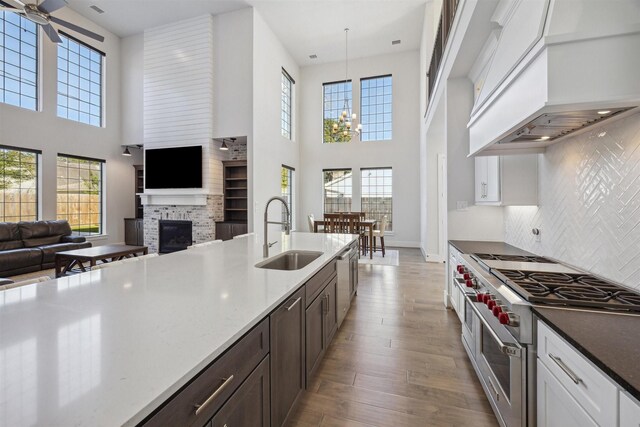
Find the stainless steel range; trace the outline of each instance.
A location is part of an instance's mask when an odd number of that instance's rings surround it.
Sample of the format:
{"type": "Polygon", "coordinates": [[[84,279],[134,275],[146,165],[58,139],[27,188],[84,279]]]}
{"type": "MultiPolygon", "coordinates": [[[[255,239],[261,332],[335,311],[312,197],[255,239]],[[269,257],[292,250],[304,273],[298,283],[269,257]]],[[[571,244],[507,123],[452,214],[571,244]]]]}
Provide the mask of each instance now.
{"type": "Polygon", "coordinates": [[[589,309],[625,310],[640,313],[640,294],[593,276],[586,274],[543,257],[534,256],[479,254],[461,255],[462,263],[454,270],[453,283],[464,296],[464,306],[458,308],[463,311],[462,341],[501,425],[510,427],[519,426],[536,426],[535,394],[536,363],[534,319],[531,305],[539,304],[589,309]]]}

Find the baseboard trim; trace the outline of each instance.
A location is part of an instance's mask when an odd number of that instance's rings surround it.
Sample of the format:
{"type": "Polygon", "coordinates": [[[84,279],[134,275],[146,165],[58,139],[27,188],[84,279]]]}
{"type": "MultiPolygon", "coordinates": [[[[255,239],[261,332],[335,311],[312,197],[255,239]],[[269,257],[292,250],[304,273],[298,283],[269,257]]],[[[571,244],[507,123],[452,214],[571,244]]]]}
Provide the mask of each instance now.
{"type": "MultiPolygon", "coordinates": [[[[407,241],[398,241],[389,239],[385,241],[385,246],[390,247],[414,248],[418,248],[420,247],[420,243],[419,242],[407,241]]],[[[378,245],[379,247],[379,243],[378,241],[378,245]]]]}

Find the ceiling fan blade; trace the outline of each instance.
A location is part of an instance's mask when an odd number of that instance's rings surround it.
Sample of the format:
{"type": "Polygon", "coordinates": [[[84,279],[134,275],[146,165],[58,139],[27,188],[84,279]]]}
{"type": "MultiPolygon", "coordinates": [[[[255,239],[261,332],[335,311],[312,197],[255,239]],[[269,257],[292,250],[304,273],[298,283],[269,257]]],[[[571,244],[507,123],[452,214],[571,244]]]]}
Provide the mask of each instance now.
{"type": "Polygon", "coordinates": [[[58,24],[66,27],[79,33],[96,40],[102,42],[104,41],[104,37],[100,35],[79,26],[69,22],[53,16],[50,16],[50,21],[54,22],[58,24]]]}
{"type": "Polygon", "coordinates": [[[43,30],[52,42],[57,43],[61,43],[62,41],[57,32],[50,23],[42,26],[43,30]]]}
{"type": "Polygon", "coordinates": [[[67,6],[67,4],[68,4],[66,0],[45,0],[37,7],[42,11],[43,11],[47,13],[51,13],[63,7],[67,6]]]}

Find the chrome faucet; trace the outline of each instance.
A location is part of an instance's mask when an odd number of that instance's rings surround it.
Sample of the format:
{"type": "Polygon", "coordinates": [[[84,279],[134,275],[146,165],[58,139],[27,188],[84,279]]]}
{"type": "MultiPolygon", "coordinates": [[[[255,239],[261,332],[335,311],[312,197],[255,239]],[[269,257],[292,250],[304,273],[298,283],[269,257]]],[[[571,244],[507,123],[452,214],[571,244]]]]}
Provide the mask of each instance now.
{"type": "Polygon", "coordinates": [[[277,241],[270,243],[268,241],[268,224],[277,224],[285,226],[285,234],[289,236],[291,225],[291,216],[289,208],[286,201],[281,197],[275,196],[268,200],[265,207],[264,218],[264,233],[263,256],[264,258],[268,258],[269,248],[274,245],[277,241]],[[279,200],[284,205],[287,215],[288,221],[282,222],[272,222],[268,221],[268,210],[270,203],[275,200],[279,200]]]}

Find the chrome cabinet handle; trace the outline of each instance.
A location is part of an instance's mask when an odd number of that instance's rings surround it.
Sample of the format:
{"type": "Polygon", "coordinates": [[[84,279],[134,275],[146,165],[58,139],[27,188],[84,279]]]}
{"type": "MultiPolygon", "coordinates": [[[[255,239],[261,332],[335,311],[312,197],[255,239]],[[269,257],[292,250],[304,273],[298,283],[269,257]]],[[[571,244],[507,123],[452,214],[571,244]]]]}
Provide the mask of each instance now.
{"type": "Polygon", "coordinates": [[[200,412],[206,408],[211,402],[217,398],[232,381],[234,379],[234,375],[230,375],[227,379],[223,379],[224,382],[201,404],[199,405],[195,405],[196,408],[195,415],[198,416],[200,412]]]}
{"type": "Polygon", "coordinates": [[[477,303],[473,303],[470,298],[466,293],[465,295],[465,299],[469,304],[472,309],[481,321],[484,327],[489,333],[493,339],[498,345],[502,353],[506,354],[507,356],[520,358],[521,356],[522,347],[516,343],[508,344],[503,342],[493,329],[486,319],[482,315],[479,310],[476,306],[477,303]]]}
{"type": "Polygon", "coordinates": [[[549,357],[560,367],[560,369],[564,371],[577,386],[579,384],[584,381],[579,377],[563,362],[561,358],[553,355],[554,354],[549,353],[549,357]]]}
{"type": "Polygon", "coordinates": [[[296,304],[301,301],[301,297],[298,297],[296,300],[287,307],[286,308],[287,311],[291,311],[296,304]]]}

